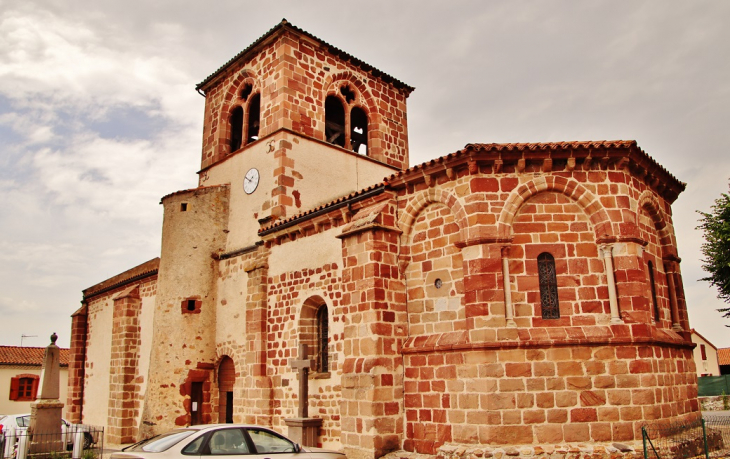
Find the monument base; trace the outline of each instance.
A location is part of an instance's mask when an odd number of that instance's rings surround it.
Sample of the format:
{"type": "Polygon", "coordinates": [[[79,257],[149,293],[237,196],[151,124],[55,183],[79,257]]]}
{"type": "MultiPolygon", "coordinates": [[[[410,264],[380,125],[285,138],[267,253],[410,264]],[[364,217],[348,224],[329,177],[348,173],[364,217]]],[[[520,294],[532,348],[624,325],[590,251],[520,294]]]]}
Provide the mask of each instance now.
{"type": "Polygon", "coordinates": [[[65,445],[62,438],[62,430],[61,426],[62,420],[61,415],[64,404],[58,400],[40,400],[31,404],[31,421],[28,432],[30,442],[29,449],[30,454],[65,451],[65,445]]]}
{"type": "Polygon", "coordinates": [[[316,447],[319,435],[319,430],[322,424],[322,419],[318,418],[292,418],[283,420],[288,427],[288,435],[290,439],[303,446],[307,446],[316,447]]]}

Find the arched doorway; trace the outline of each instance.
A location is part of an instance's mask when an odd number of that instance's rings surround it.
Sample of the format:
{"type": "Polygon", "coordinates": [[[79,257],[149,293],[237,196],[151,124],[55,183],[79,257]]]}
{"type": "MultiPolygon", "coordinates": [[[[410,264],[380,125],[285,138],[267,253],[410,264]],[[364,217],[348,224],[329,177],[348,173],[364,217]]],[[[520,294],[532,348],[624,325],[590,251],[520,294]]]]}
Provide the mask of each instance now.
{"type": "Polygon", "coordinates": [[[221,361],[218,370],[219,407],[219,423],[233,423],[233,389],[235,381],[235,368],[233,360],[226,355],[221,361]]]}

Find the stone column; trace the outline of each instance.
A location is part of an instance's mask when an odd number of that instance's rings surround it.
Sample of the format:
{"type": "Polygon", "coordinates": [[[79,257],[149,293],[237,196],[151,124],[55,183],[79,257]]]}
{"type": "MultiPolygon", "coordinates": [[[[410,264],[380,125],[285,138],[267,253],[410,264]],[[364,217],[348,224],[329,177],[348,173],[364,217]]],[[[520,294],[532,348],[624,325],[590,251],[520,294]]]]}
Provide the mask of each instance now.
{"type": "Polygon", "coordinates": [[[613,263],[612,254],[613,248],[613,244],[606,244],[600,247],[601,253],[603,257],[607,280],[611,318],[610,323],[613,324],[622,324],[623,322],[620,316],[618,305],[613,263]]]}
{"type": "Polygon", "coordinates": [[[405,300],[405,287],[398,265],[399,230],[376,225],[363,224],[345,228],[341,236],[343,249],[342,304],[351,304],[344,328],[344,361],[342,370],[341,439],[345,452],[350,459],[374,459],[401,448],[403,437],[403,366],[400,351],[405,339],[407,315],[405,300]]]}
{"type": "Polygon", "coordinates": [[[55,345],[58,336],[54,333],[51,337],[51,343],[46,347],[39,386],[40,392],[37,401],[31,404],[31,419],[28,434],[30,438],[30,454],[66,450],[62,440],[61,419],[61,412],[64,405],[59,399],[60,387],[59,379],[60,369],[60,349],[55,345]]]}
{"type": "Polygon", "coordinates": [[[118,444],[131,443],[137,441],[137,426],[136,422],[139,416],[139,403],[137,396],[141,390],[141,382],[138,378],[139,348],[141,339],[139,317],[141,310],[141,301],[138,285],[133,285],[115,296],[113,302],[113,321],[111,343],[108,418],[107,442],[118,444]]]}
{"type": "Polygon", "coordinates": [[[676,274],[676,261],[671,260],[667,261],[665,259],[664,266],[667,280],[671,310],[671,315],[672,329],[676,331],[683,331],[680,324],[678,300],[677,295],[677,288],[675,280],[676,274]]]}
{"type": "Polygon", "coordinates": [[[509,261],[509,254],[510,246],[504,246],[501,251],[502,259],[502,269],[503,281],[506,323],[507,327],[517,327],[513,317],[513,308],[511,296],[509,261]]]}
{"type": "Polygon", "coordinates": [[[83,417],[83,404],[85,369],[85,355],[86,351],[88,330],[87,323],[87,305],[85,304],[72,315],[71,338],[71,342],[69,354],[68,383],[66,410],[66,417],[69,422],[74,423],[82,423],[83,417]]]}
{"type": "Polygon", "coordinates": [[[272,390],[270,378],[266,374],[268,337],[267,332],[268,306],[267,297],[268,277],[267,250],[260,248],[253,258],[244,264],[244,270],[248,273],[246,304],[246,351],[245,355],[246,375],[243,379],[243,422],[253,424],[267,426],[272,425],[272,390]]]}

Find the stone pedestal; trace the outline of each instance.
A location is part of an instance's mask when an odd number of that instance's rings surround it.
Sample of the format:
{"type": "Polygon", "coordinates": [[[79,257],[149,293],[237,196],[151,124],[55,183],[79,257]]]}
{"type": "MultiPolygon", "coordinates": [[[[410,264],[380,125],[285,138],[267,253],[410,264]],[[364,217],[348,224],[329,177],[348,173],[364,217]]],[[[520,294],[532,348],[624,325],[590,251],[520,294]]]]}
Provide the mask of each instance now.
{"type": "Polygon", "coordinates": [[[293,418],[284,420],[288,428],[288,436],[290,439],[303,446],[307,446],[316,447],[319,434],[319,430],[322,424],[322,419],[318,418],[293,418]]]}
{"type": "Polygon", "coordinates": [[[38,453],[66,451],[62,439],[62,431],[61,427],[62,419],[62,411],[64,404],[58,400],[41,400],[31,405],[31,419],[35,421],[31,423],[31,427],[29,428],[30,440],[29,450],[31,454],[38,453]]]}
{"type": "Polygon", "coordinates": [[[59,382],[60,364],[60,349],[54,344],[58,336],[54,333],[51,337],[51,344],[46,348],[44,358],[40,381],[40,394],[37,401],[31,404],[31,418],[28,430],[31,454],[40,453],[65,451],[65,446],[62,437],[62,430],[61,425],[62,421],[61,414],[64,404],[59,400],[60,386],[59,382]]]}

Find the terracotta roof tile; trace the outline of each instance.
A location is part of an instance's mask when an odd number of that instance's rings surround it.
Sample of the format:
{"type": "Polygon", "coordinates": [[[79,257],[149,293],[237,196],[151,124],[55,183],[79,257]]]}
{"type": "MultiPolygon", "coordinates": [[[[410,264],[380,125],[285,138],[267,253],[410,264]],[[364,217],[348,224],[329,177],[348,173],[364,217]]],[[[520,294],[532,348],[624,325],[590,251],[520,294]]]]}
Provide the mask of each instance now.
{"type": "Polygon", "coordinates": [[[280,228],[287,226],[297,220],[328,209],[334,207],[339,204],[344,203],[352,199],[367,195],[371,193],[376,194],[382,190],[383,186],[382,182],[338,198],[334,200],[295,215],[288,218],[276,221],[270,225],[260,229],[258,233],[260,236],[280,228]]]}
{"type": "Polygon", "coordinates": [[[416,89],[362,61],[340,49],[305,31],[288,22],[285,18],[282,21],[267,32],[242,51],[235,56],[206,78],[195,87],[198,91],[234,63],[245,56],[250,52],[258,45],[281,30],[288,28],[311,39],[315,40],[325,46],[329,52],[345,60],[349,61],[354,65],[378,78],[395,86],[406,90],[408,94],[416,89]]]}
{"type": "Polygon", "coordinates": [[[730,348],[722,348],[717,350],[718,355],[718,359],[719,365],[730,365],[730,348]]]}
{"type": "MultiPolygon", "coordinates": [[[[41,366],[43,363],[43,359],[46,347],[29,347],[7,346],[0,346],[0,365],[30,365],[41,366]]],[[[69,349],[65,348],[60,348],[60,365],[67,368],[69,360],[69,349]]]]}
{"type": "Polygon", "coordinates": [[[633,149],[645,157],[655,166],[684,187],[684,183],[678,180],[639,147],[635,140],[600,140],[596,141],[573,141],[526,143],[490,143],[486,144],[480,143],[468,144],[461,150],[423,163],[412,167],[406,170],[397,172],[388,178],[388,180],[393,180],[428,166],[432,166],[466,154],[471,151],[478,152],[482,151],[489,152],[519,152],[542,151],[554,151],[574,149],[587,149],[608,148],[633,149]]]}
{"type": "Polygon", "coordinates": [[[473,151],[499,152],[508,151],[554,151],[574,149],[586,149],[609,148],[632,149],[638,153],[673,180],[683,190],[686,184],[678,180],[639,147],[635,140],[600,140],[598,141],[573,141],[534,143],[512,143],[468,144],[461,150],[425,162],[402,171],[397,172],[388,177],[382,182],[359,191],[341,197],[327,203],[285,219],[276,221],[270,225],[259,230],[259,236],[287,226],[293,222],[316,212],[323,211],[338,204],[367,193],[371,191],[388,185],[397,179],[438,164],[447,162],[451,160],[468,154],[473,151]]]}

